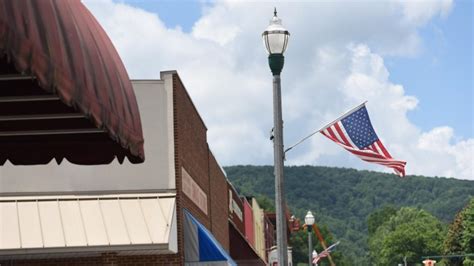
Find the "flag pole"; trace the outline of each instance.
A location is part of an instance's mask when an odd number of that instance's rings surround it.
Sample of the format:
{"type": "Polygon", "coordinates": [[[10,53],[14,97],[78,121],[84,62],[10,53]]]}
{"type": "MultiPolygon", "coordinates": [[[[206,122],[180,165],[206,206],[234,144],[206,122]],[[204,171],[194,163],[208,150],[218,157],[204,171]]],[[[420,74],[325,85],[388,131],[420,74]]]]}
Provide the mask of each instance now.
{"type": "Polygon", "coordinates": [[[285,153],[292,149],[296,146],[300,144],[317,133],[318,133],[329,126],[330,125],[339,120],[341,120],[348,116],[349,115],[354,111],[358,109],[367,103],[367,100],[357,106],[347,111],[337,118],[331,122],[325,125],[325,126],[318,130],[313,132],[296,143],[285,150],[284,153],[285,153]]]}
{"type": "Polygon", "coordinates": [[[284,153],[287,154],[285,153],[292,149],[296,146],[300,144],[306,140],[307,139],[311,137],[320,131],[319,129],[318,131],[316,131],[305,137],[293,145],[286,149],[285,149],[284,153]]]}
{"type": "Polygon", "coordinates": [[[367,100],[365,101],[359,105],[349,110],[344,113],[339,117],[335,119],[331,122],[327,124],[316,132],[319,132],[326,128],[335,122],[343,119],[359,108],[367,103],[367,100]]]}

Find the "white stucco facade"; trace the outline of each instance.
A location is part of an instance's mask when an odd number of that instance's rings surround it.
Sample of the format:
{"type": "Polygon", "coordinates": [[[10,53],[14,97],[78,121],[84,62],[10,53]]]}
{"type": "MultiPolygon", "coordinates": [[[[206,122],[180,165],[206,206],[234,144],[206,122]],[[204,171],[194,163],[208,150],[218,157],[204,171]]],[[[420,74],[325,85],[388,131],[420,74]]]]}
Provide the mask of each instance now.
{"type": "Polygon", "coordinates": [[[29,195],[80,192],[88,193],[92,192],[99,193],[105,192],[109,194],[115,191],[175,191],[174,139],[173,118],[173,102],[172,73],[162,72],[162,80],[138,80],[132,81],[140,112],[141,120],[145,142],[144,146],[145,152],[145,162],[140,164],[131,164],[127,159],[121,164],[115,159],[111,164],[86,166],[71,164],[65,159],[59,166],[54,159],[48,165],[17,166],[7,161],[0,169],[0,195],[15,195],[25,194],[29,195]]]}

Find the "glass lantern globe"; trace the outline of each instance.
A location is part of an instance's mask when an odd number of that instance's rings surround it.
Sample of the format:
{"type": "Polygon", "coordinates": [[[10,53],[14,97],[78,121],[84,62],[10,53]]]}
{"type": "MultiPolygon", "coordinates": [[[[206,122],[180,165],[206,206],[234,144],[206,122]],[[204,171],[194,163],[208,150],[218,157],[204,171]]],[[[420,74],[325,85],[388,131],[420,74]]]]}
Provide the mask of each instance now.
{"type": "Polygon", "coordinates": [[[315,221],[315,217],[313,215],[311,211],[308,211],[305,217],[305,224],[311,226],[313,225],[315,221]]]}
{"type": "Polygon", "coordinates": [[[262,34],[264,44],[267,51],[269,55],[276,54],[283,54],[286,50],[290,33],[282,26],[282,20],[277,17],[277,13],[275,8],[273,19],[270,22],[270,24],[262,34]]]}

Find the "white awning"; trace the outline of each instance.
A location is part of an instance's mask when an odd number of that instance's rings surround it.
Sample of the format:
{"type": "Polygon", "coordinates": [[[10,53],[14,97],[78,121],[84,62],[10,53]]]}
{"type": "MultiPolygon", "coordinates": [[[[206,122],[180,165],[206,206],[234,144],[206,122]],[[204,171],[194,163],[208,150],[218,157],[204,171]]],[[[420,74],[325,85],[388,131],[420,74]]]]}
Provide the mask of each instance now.
{"type": "Polygon", "coordinates": [[[89,196],[49,196],[27,197],[0,197],[0,257],[39,254],[49,254],[87,252],[98,252],[112,251],[135,254],[166,253],[177,253],[177,244],[175,194],[165,193],[147,193],[145,194],[132,194],[89,196]]]}

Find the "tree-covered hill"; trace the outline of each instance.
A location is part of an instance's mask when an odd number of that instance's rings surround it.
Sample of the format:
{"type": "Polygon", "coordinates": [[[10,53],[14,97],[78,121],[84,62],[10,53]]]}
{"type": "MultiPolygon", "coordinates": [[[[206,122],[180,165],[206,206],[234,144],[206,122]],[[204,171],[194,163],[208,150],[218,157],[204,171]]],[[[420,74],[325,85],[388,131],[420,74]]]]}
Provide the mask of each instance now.
{"type": "MultiPolygon", "coordinates": [[[[295,216],[302,220],[307,210],[312,210],[316,217],[316,222],[322,226],[326,225],[336,240],[341,240],[340,251],[355,265],[367,265],[367,233],[367,218],[370,213],[383,206],[390,205],[397,207],[408,206],[426,210],[446,224],[453,220],[457,212],[463,208],[474,194],[474,181],[469,181],[435,177],[413,176],[408,176],[403,179],[395,175],[368,171],[358,171],[353,169],[307,166],[285,167],[285,194],[288,205],[295,216]]],[[[264,196],[274,199],[274,179],[272,166],[231,166],[225,168],[229,179],[243,195],[264,196]]]]}

